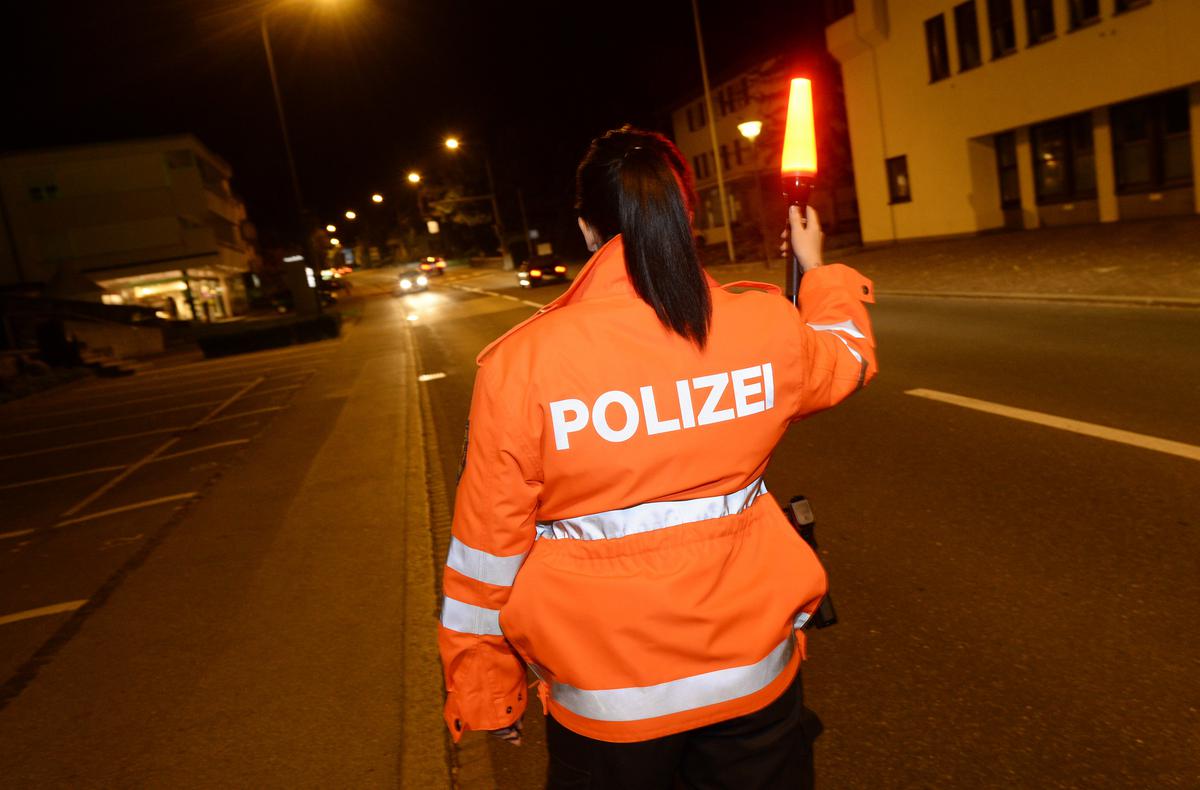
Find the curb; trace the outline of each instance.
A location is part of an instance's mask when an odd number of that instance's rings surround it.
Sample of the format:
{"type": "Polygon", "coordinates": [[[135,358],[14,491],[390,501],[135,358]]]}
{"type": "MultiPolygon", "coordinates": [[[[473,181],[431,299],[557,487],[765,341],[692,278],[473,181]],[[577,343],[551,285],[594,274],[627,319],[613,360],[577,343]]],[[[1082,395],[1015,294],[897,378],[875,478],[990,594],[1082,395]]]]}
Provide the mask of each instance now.
{"type": "Polygon", "coordinates": [[[1035,293],[924,291],[877,289],[877,294],[881,296],[894,296],[928,298],[985,299],[1017,301],[1092,304],[1103,304],[1115,306],[1143,307],[1200,308],[1200,298],[1156,296],[1135,296],[1090,294],[1086,295],[1049,293],[1045,294],[1035,293]]]}

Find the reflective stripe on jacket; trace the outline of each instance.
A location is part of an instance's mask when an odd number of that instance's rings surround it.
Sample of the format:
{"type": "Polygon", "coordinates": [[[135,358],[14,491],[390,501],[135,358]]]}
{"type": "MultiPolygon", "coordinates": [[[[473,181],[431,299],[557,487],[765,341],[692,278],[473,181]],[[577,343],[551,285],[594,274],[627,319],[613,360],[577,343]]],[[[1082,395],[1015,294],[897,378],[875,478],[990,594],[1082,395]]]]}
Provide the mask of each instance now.
{"type": "Polygon", "coordinates": [[[825,573],[811,550],[792,530],[761,480],[771,453],[790,422],[833,405],[862,387],[875,373],[874,343],[864,303],[874,301],[870,281],[841,264],[822,267],[804,275],[798,312],[772,285],[736,294],[709,280],[713,307],[711,331],[704,351],[666,329],[631,287],[619,235],[597,251],[565,294],[481,352],[470,415],[470,439],[455,505],[439,637],[447,690],[445,718],[456,740],[465,732],[509,726],[525,710],[527,665],[540,681],[549,712],[569,729],[613,743],[649,739],[739,716],[767,705],[792,681],[803,653],[803,636],[793,631],[814,609],[825,589],[825,573]]]}

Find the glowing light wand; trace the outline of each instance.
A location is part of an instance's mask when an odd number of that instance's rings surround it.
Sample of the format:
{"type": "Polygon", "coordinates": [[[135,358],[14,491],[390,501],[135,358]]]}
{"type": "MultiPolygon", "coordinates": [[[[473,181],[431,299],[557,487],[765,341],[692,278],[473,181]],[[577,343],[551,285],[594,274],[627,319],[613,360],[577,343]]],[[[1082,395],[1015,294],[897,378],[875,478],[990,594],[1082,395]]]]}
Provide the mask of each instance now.
{"type": "MultiPolygon", "coordinates": [[[[806,78],[795,78],[791,80],[783,151],[781,161],[781,180],[783,194],[790,206],[798,206],[802,223],[806,222],[806,210],[812,190],[815,186],[817,170],[817,157],[811,81],[806,78]]],[[[787,275],[786,295],[793,304],[797,304],[800,279],[803,272],[793,250],[787,275]]],[[[789,247],[791,243],[790,225],[787,235],[789,247]]]]}

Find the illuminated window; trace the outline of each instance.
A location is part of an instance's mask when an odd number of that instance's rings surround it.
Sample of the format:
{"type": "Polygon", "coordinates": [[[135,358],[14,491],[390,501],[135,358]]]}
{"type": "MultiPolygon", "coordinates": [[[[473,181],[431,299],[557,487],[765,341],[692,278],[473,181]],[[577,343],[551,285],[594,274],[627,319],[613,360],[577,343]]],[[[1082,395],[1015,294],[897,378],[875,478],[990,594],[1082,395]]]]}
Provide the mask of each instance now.
{"type": "Polygon", "coordinates": [[[1031,45],[1052,39],[1055,35],[1055,25],[1053,9],[1053,0],[1025,0],[1028,35],[1028,43],[1031,45]]]}
{"type": "Polygon", "coordinates": [[[1111,108],[1110,114],[1113,137],[1113,150],[1118,192],[1133,192],[1188,185],[1192,182],[1192,154],[1190,140],[1190,125],[1187,93],[1186,89],[1125,103],[1111,108]]]}
{"type": "Polygon", "coordinates": [[[1015,133],[1007,132],[995,135],[995,146],[1001,203],[1001,207],[1005,209],[1016,208],[1020,206],[1020,186],[1017,159],[1015,133]]]}
{"type": "Polygon", "coordinates": [[[1069,24],[1071,31],[1098,21],[1100,16],[1099,5],[1099,0],[1068,0],[1069,24]]]}
{"type": "Polygon", "coordinates": [[[1036,194],[1039,203],[1052,203],[1094,197],[1096,192],[1093,137],[1090,114],[1083,114],[1033,126],[1030,132],[1033,150],[1036,194]]]}
{"type": "Polygon", "coordinates": [[[1012,5],[1012,0],[987,0],[988,25],[993,59],[999,58],[1016,51],[1015,29],[1012,5]]]}
{"type": "Polygon", "coordinates": [[[955,30],[958,47],[960,72],[980,66],[982,61],[980,46],[976,6],[974,0],[970,0],[955,6],[954,11],[955,30]]]}
{"type": "Polygon", "coordinates": [[[886,160],[886,165],[889,193],[889,202],[893,204],[911,201],[911,192],[907,169],[906,156],[897,156],[886,160]]]}
{"type": "Polygon", "coordinates": [[[945,22],[944,16],[940,14],[925,22],[926,41],[930,75],[930,82],[934,82],[944,79],[950,75],[950,70],[947,45],[945,22]]]}

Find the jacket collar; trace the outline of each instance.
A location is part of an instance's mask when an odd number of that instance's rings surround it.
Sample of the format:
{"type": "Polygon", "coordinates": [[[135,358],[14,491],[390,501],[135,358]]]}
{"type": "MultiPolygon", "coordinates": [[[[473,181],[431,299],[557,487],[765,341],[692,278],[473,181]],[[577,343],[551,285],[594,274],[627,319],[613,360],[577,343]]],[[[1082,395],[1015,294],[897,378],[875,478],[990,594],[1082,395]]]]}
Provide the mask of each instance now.
{"type": "MultiPolygon", "coordinates": [[[[504,340],[530,323],[552,311],[580,301],[619,296],[638,298],[627,273],[622,237],[618,234],[599,248],[577,274],[568,289],[560,296],[543,306],[532,316],[514,327],[483,349],[477,357],[477,362],[481,363],[504,340]]],[[[710,289],[720,287],[718,282],[705,271],[704,275],[710,289]]]]}

